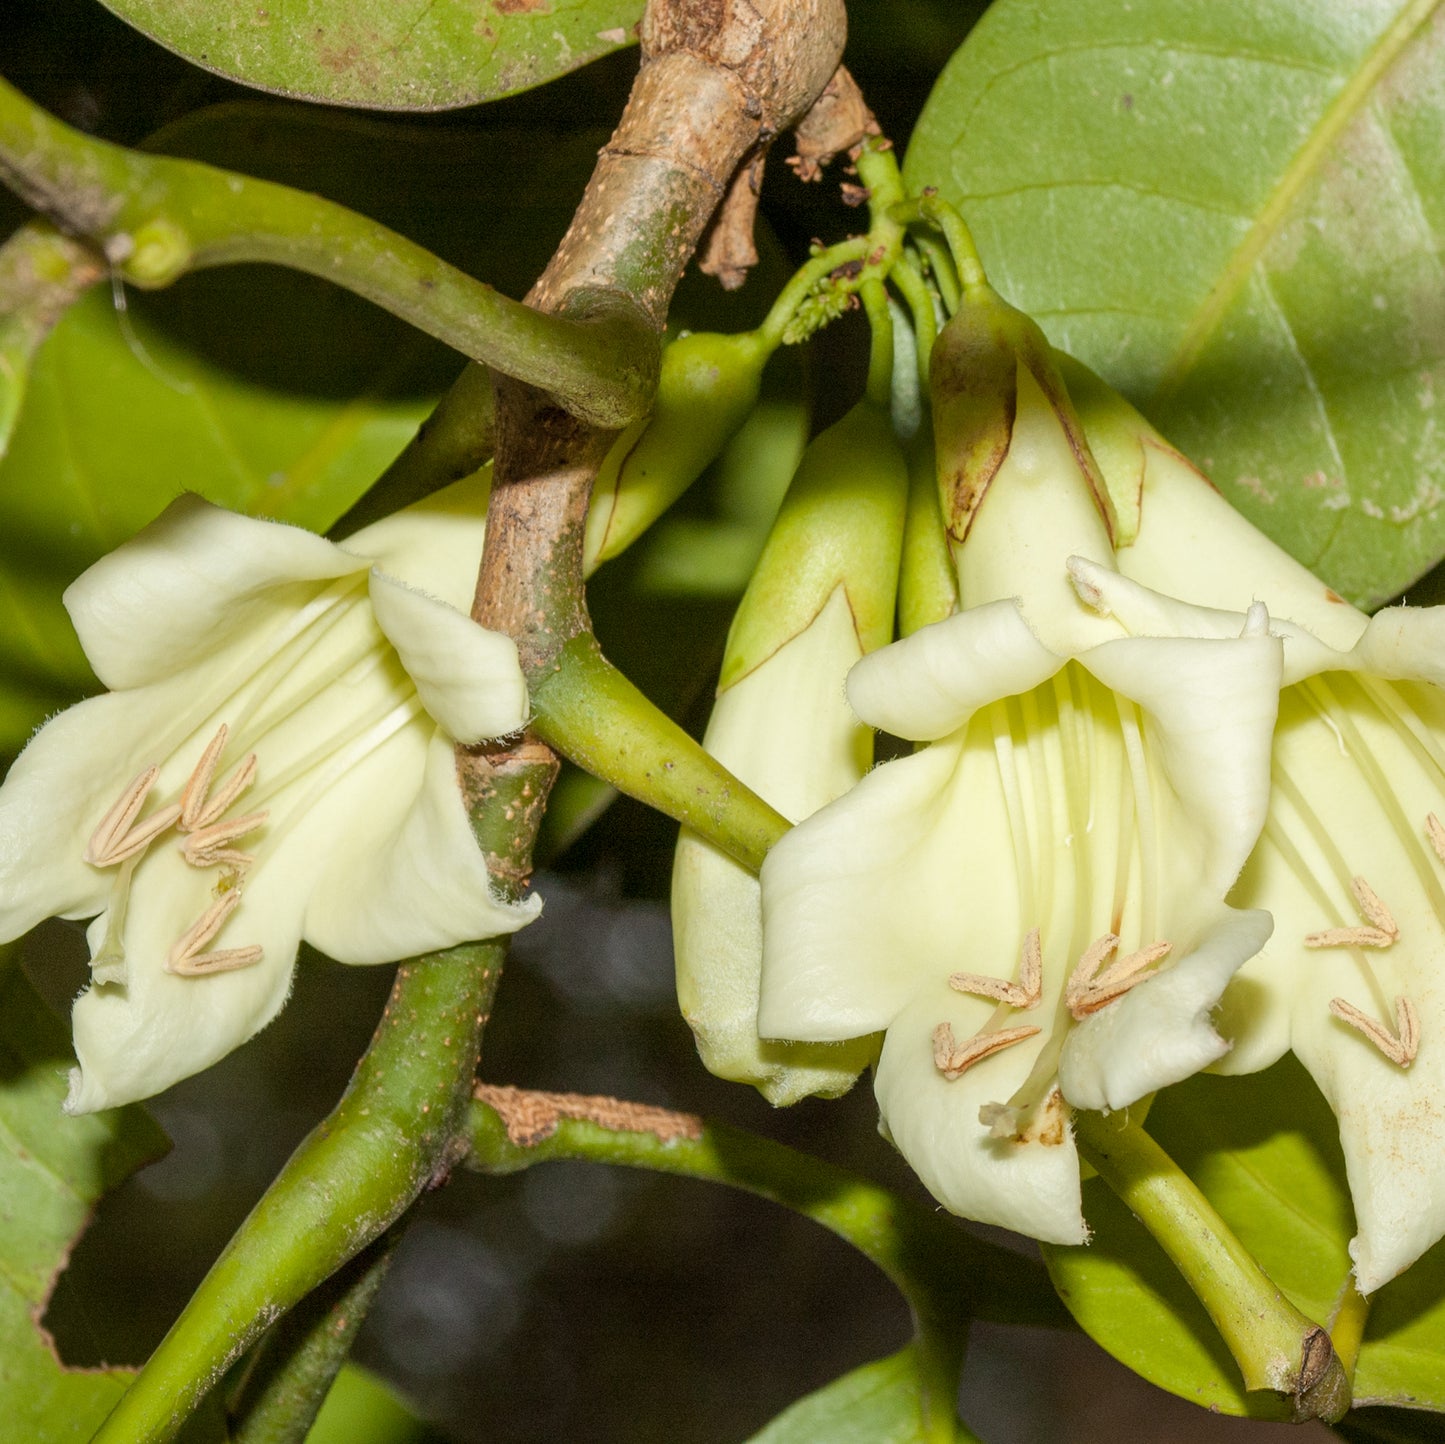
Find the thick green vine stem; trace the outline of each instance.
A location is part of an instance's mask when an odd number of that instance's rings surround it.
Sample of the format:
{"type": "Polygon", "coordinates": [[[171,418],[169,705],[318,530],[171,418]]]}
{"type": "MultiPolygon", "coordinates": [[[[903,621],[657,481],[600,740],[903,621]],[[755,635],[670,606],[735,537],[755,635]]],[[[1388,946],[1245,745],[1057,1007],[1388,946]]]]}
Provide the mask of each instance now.
{"type": "Polygon", "coordinates": [[[1313,1418],[1335,1421],[1349,1411],[1351,1386],[1326,1330],[1296,1309],[1272,1282],[1195,1185],[1138,1123],[1131,1123],[1125,1113],[1078,1112],[1073,1119],[1079,1151],[1162,1246],[1204,1306],[1238,1364],[1247,1390],[1270,1389],[1286,1396],[1297,1421],[1313,1418]]]}
{"type": "Polygon", "coordinates": [[[559,653],[554,671],[533,687],[534,732],[554,749],[589,772],[688,827],[755,872],[768,850],[792,825],[721,765],[603,657],[593,636],[576,635],[559,653]]]}
{"type": "Polygon", "coordinates": [[[403,964],[376,1033],[338,1107],[301,1144],[216,1262],[164,1340],[94,1437],[94,1444],[147,1444],[172,1438],[197,1402],[272,1323],[396,1220],[423,1189],[446,1175],[453,1163],[455,1142],[502,963],[504,942],[465,945],[403,964]]]}
{"type": "Polygon", "coordinates": [[[261,1341],[225,1409],[231,1444],[303,1444],[384,1279],[400,1233],[395,1228],[373,1242],[312,1293],[261,1341]]]}
{"type": "Polygon", "coordinates": [[[473,359],[542,388],[567,410],[600,427],[621,427],[646,413],[657,380],[659,337],[633,308],[601,293],[577,296],[551,316],[501,295],[388,228],[315,195],[196,162],[132,151],[83,134],[52,117],[0,79],[0,175],[21,197],[65,230],[94,242],[120,277],[142,288],[166,286],[193,269],[237,262],[270,262],[307,272],[355,291],[473,359]]]}

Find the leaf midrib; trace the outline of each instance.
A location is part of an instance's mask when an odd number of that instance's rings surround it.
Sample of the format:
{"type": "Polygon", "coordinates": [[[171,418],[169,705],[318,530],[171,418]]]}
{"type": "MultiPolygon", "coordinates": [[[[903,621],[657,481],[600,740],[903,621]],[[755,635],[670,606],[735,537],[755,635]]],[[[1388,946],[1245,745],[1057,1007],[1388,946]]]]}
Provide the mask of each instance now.
{"type": "Polygon", "coordinates": [[[1410,0],[1377,40],[1355,72],[1320,117],[1305,142],[1281,176],[1269,198],[1187,328],[1174,357],[1161,376],[1154,401],[1164,402],[1179,390],[1248,279],[1262,254],[1278,233],[1302,188],[1311,180],[1343,130],[1353,121],[1384,75],[1420,29],[1439,7],[1442,0],[1410,0]]]}

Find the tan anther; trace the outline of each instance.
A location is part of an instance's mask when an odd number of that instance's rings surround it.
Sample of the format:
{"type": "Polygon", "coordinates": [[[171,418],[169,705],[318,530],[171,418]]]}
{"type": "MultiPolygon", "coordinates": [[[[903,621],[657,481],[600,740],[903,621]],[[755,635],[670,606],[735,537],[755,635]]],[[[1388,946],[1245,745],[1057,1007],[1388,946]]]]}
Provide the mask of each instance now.
{"type": "Polygon", "coordinates": [[[936,1066],[946,1079],[953,1082],[982,1059],[1025,1040],[1041,1032],[1039,1027],[1030,1025],[975,1035],[960,1048],[956,1046],[951,1025],[944,1021],[936,1027],[932,1035],[933,1057],[936,1066]]]}
{"type": "Polygon", "coordinates": [[[1433,812],[1426,815],[1425,828],[1427,837],[1438,858],[1445,863],[1445,826],[1433,812]]]}
{"type": "Polygon", "coordinates": [[[161,833],[176,823],[181,811],[180,805],[171,803],[137,825],[136,820],[158,776],[159,767],[151,766],[139,773],[126,787],[91,835],[84,853],[84,861],[99,867],[113,866],[141,852],[161,833]]]}
{"type": "Polygon", "coordinates": [[[1035,928],[1027,934],[1022,949],[1019,981],[1015,983],[989,976],[959,972],[949,975],[948,986],[957,992],[995,999],[1017,1009],[1031,1010],[1040,1003],[1042,978],[1042,955],[1039,929],[1035,928]]]}
{"type": "Polygon", "coordinates": [[[1399,929],[1391,911],[1362,876],[1354,876],[1350,885],[1362,915],[1370,925],[1387,934],[1393,939],[1398,939],[1399,929]]]}
{"type": "Polygon", "coordinates": [[[222,893],[172,947],[167,964],[167,971],[184,976],[194,976],[237,969],[258,962],[264,953],[259,945],[228,949],[206,951],[205,946],[219,931],[241,900],[241,888],[232,888],[222,893]]]}
{"type": "Polygon", "coordinates": [[[1362,877],[1356,876],[1351,880],[1350,887],[1360,913],[1366,922],[1365,926],[1329,929],[1306,935],[1305,946],[1313,948],[1354,947],[1378,949],[1387,948],[1400,938],[1398,926],[1389,908],[1362,877]]]}
{"type": "Polygon", "coordinates": [[[1391,1030],[1342,998],[1333,998],[1329,1004],[1330,1012],[1363,1035],[1387,1058],[1402,1068],[1408,1068],[1417,1055],[1420,1041],[1420,1027],[1418,1013],[1412,1001],[1403,995],[1395,998],[1395,1031],[1391,1030]]]}
{"type": "Polygon", "coordinates": [[[186,838],[181,850],[186,862],[198,868],[205,868],[223,863],[238,868],[248,868],[254,861],[254,855],[228,846],[258,828],[268,819],[269,812],[262,811],[227,821],[217,822],[191,832],[186,838]]]}
{"type": "Polygon", "coordinates": [[[254,753],[248,754],[212,797],[211,792],[218,762],[228,740],[229,730],[226,724],[222,724],[202,754],[182,792],[179,828],[186,833],[206,828],[217,822],[225,812],[253,782],[257,772],[257,760],[254,753]]]}
{"type": "Polygon", "coordinates": [[[1107,933],[1086,948],[1066,984],[1065,1000],[1071,1014],[1077,1021],[1098,1012],[1153,975],[1152,968],[1171,951],[1172,943],[1161,940],[1118,959],[1101,973],[1100,968],[1118,947],[1118,935],[1107,933]]]}

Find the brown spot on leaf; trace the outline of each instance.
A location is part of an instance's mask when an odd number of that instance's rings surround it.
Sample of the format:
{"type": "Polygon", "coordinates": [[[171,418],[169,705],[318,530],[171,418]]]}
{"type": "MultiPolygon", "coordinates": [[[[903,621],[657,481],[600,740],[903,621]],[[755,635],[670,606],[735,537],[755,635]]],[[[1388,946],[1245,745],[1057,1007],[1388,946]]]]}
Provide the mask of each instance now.
{"type": "Polygon", "coordinates": [[[500,15],[510,15],[536,13],[549,13],[550,7],[547,0],[492,0],[492,9],[500,15]]]}

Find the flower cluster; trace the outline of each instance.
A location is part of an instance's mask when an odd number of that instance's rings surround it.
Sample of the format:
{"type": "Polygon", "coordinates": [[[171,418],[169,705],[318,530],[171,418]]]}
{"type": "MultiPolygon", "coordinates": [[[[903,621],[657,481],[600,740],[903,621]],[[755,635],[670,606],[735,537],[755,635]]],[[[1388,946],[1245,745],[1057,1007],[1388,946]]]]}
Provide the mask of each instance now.
{"type": "Polygon", "coordinates": [[[980,286],[943,333],[933,355],[933,409],[942,510],[958,578],[959,611],[857,661],[847,678],[847,700],[861,721],[918,745],[801,822],[773,850],[763,868],[759,1037],[822,1044],[886,1035],[874,1080],[883,1126],[937,1198],[954,1211],[1060,1243],[1085,1239],[1071,1110],[1124,1108],[1201,1069],[1252,1072],[1293,1048],[1337,1112],[1359,1231],[1351,1246],[1359,1289],[1374,1291],[1445,1234],[1445,1053],[1436,1041],[1445,1008],[1439,969],[1445,906],[1445,611],[1396,608],[1367,619],[1243,521],[1181,456],[1098,381],[1066,361],[1077,409],[1038,330],[980,286]]]}

